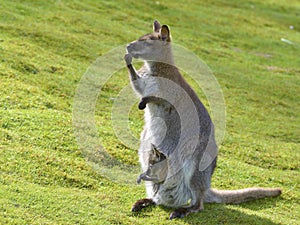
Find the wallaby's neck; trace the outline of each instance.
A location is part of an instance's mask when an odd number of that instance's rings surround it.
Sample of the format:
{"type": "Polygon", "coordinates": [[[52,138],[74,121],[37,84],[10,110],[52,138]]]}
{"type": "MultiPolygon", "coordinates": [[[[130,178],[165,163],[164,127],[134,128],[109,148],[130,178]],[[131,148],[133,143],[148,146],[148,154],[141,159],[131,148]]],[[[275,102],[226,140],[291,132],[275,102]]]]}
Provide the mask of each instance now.
{"type": "Polygon", "coordinates": [[[146,66],[149,70],[150,71],[158,75],[157,73],[168,70],[172,70],[172,68],[175,68],[174,64],[172,63],[159,62],[149,61],[145,61],[145,64],[146,66]]]}
{"type": "Polygon", "coordinates": [[[155,74],[157,74],[161,71],[171,70],[175,68],[174,60],[172,51],[171,44],[168,44],[168,46],[164,46],[164,53],[157,58],[159,59],[153,60],[145,61],[145,64],[148,69],[155,74]]]}
{"type": "Polygon", "coordinates": [[[150,72],[151,70],[151,75],[154,76],[160,76],[164,77],[169,75],[167,74],[170,74],[175,73],[173,72],[178,69],[176,67],[174,64],[173,56],[172,58],[168,58],[161,61],[145,61],[145,65],[150,72]]]}

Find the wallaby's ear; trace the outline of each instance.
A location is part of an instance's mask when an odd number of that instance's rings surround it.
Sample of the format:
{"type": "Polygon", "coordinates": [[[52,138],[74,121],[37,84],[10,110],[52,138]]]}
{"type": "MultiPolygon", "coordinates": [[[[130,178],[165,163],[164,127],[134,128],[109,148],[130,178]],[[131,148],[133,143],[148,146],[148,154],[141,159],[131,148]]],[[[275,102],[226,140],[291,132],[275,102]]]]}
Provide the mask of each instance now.
{"type": "Polygon", "coordinates": [[[153,26],[154,33],[155,32],[159,32],[159,31],[161,27],[160,23],[156,20],[155,19],[153,26]]]}
{"type": "Polygon", "coordinates": [[[161,34],[162,40],[165,41],[165,40],[169,42],[171,41],[171,36],[169,28],[167,25],[163,25],[161,28],[160,32],[161,34]]]}

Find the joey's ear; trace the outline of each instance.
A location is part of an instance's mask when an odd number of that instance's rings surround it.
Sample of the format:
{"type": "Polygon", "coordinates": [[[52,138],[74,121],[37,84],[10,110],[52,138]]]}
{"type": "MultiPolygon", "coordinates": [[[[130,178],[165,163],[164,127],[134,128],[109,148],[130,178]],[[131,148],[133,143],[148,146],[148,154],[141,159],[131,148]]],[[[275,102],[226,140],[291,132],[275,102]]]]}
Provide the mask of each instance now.
{"type": "Polygon", "coordinates": [[[151,143],[151,150],[155,151],[156,150],[156,146],[155,145],[151,143]]]}
{"type": "Polygon", "coordinates": [[[171,41],[171,36],[169,28],[167,25],[163,25],[161,28],[160,32],[161,34],[162,40],[165,41],[165,40],[169,42],[171,41]]]}
{"type": "Polygon", "coordinates": [[[161,27],[160,23],[156,20],[155,19],[153,26],[154,33],[155,32],[159,32],[159,31],[161,27]]]}

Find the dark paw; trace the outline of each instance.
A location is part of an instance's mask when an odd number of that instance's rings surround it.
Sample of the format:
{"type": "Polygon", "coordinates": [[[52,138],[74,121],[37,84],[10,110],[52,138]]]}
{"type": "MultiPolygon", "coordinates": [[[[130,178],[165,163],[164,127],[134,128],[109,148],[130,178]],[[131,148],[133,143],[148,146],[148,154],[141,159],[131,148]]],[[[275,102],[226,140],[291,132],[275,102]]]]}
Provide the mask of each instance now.
{"type": "Polygon", "coordinates": [[[146,107],[147,102],[142,99],[138,106],[138,107],[140,110],[144,110],[146,107]]]}
{"type": "Polygon", "coordinates": [[[127,67],[129,65],[131,65],[132,61],[132,57],[128,52],[126,55],[125,53],[124,59],[126,63],[127,67]]]}
{"type": "Polygon", "coordinates": [[[177,209],[170,214],[170,219],[178,218],[182,218],[186,216],[187,214],[188,216],[188,210],[184,208],[180,208],[178,209],[177,209]]]}
{"type": "Polygon", "coordinates": [[[148,199],[146,198],[144,199],[138,200],[132,207],[131,211],[133,212],[137,212],[144,208],[149,206],[151,205],[155,205],[155,203],[152,199],[148,199]]]}
{"type": "Polygon", "coordinates": [[[138,212],[145,207],[146,206],[144,206],[140,204],[135,203],[132,207],[131,211],[134,212],[138,212]]]}

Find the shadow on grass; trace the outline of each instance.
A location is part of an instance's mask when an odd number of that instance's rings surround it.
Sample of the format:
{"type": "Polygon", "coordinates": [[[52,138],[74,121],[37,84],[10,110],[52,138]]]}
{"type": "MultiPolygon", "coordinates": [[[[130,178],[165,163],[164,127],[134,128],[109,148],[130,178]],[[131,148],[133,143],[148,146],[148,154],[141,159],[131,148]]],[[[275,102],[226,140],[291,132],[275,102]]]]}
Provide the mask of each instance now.
{"type": "Polygon", "coordinates": [[[244,203],[238,205],[242,208],[243,208],[251,210],[256,211],[263,209],[271,208],[276,207],[277,203],[277,202],[281,201],[279,202],[285,201],[285,198],[281,196],[278,196],[278,197],[262,199],[259,199],[251,201],[244,203]]]}
{"type": "Polygon", "coordinates": [[[279,223],[275,223],[272,221],[268,219],[260,217],[256,215],[250,215],[243,212],[226,207],[226,205],[219,205],[213,204],[205,207],[207,208],[204,211],[199,213],[191,214],[187,217],[182,219],[184,222],[190,224],[233,224],[254,225],[252,224],[259,225],[280,225],[279,223]]]}
{"type": "MultiPolygon", "coordinates": [[[[177,224],[181,222],[185,224],[189,224],[193,225],[204,224],[208,225],[211,224],[228,224],[232,225],[236,224],[251,225],[282,225],[279,223],[275,223],[268,219],[260,217],[256,215],[250,215],[245,213],[228,207],[224,204],[205,204],[205,208],[203,212],[193,213],[189,214],[187,217],[180,219],[175,219],[171,221],[177,224]]],[[[263,200],[257,200],[250,203],[249,207],[247,207],[248,202],[240,205],[238,205],[242,208],[246,208],[255,211],[265,208],[271,208],[275,206],[278,199],[273,199],[265,201],[263,200]]],[[[150,206],[137,213],[133,213],[132,216],[147,218],[151,218],[154,207],[158,207],[165,211],[169,216],[174,209],[162,206],[150,206]]],[[[167,216],[165,220],[165,224],[166,223],[171,222],[167,216]]],[[[163,225],[164,221],[161,221],[163,225]]]]}

